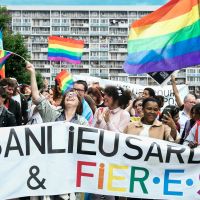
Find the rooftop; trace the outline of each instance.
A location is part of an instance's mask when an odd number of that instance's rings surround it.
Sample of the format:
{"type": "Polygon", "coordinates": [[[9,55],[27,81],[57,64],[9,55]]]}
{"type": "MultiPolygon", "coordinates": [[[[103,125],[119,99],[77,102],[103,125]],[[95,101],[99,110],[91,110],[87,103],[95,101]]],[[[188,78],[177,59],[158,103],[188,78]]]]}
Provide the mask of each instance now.
{"type": "Polygon", "coordinates": [[[104,1],[100,0],[42,0],[44,1],[38,0],[0,0],[0,5],[5,5],[3,6],[9,5],[13,5],[11,6],[18,5],[116,5],[114,6],[121,5],[138,5],[136,6],[143,5],[162,5],[166,3],[168,1],[166,0],[126,0],[108,0],[104,1]]]}

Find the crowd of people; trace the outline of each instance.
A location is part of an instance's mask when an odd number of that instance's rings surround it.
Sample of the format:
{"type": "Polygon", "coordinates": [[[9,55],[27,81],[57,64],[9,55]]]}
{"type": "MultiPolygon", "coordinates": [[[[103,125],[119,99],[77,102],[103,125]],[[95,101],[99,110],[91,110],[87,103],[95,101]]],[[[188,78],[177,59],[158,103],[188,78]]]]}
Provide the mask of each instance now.
{"type": "MultiPolygon", "coordinates": [[[[34,66],[28,62],[26,68],[31,76],[31,85],[19,85],[16,79],[11,78],[7,78],[0,80],[0,127],[5,127],[18,126],[28,124],[36,124],[48,122],[65,121],[87,126],[91,126],[102,129],[133,135],[137,135],[159,139],[186,145],[192,148],[197,148],[200,144],[200,104],[195,96],[191,94],[187,94],[183,100],[180,97],[176,84],[175,77],[171,77],[172,85],[177,105],[168,105],[163,108],[164,102],[164,97],[160,95],[156,96],[155,91],[148,87],[144,89],[142,95],[138,96],[131,94],[131,92],[120,87],[112,86],[107,86],[102,89],[97,82],[88,87],[87,82],[80,80],[76,81],[71,89],[62,95],[60,86],[57,82],[54,87],[49,88],[47,82],[40,91],[37,85],[34,66]]],[[[80,194],[73,194],[75,193],[58,196],[51,196],[47,199],[68,199],[72,200],[81,198],[80,194]]],[[[109,200],[119,199],[119,197],[93,194],[87,194],[88,198],[94,200],[104,199],[109,200]]],[[[137,198],[127,198],[127,200],[135,199],[137,198]]],[[[126,199],[121,196],[120,199],[126,199]]]]}

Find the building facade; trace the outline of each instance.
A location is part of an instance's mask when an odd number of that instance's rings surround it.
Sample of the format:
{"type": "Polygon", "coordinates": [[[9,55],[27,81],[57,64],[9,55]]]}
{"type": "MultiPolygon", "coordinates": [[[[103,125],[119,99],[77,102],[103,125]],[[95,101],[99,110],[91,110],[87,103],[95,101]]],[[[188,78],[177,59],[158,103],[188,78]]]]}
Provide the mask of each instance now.
{"type": "MultiPolygon", "coordinates": [[[[112,80],[116,80],[139,84],[146,85],[153,85],[157,83],[147,74],[136,74],[128,75],[123,71],[122,66],[127,55],[127,43],[130,24],[135,20],[140,18],[156,9],[156,6],[7,6],[12,16],[12,31],[15,33],[19,32],[24,36],[27,47],[30,53],[32,62],[38,71],[39,71],[53,84],[54,78],[62,69],[66,69],[74,74],[88,75],[112,80]],[[84,52],[82,58],[82,64],[78,65],[74,65],[64,62],[51,62],[47,60],[48,38],[49,35],[54,35],[73,38],[76,39],[82,39],[85,41],[84,52]]],[[[184,69],[179,71],[178,76],[178,83],[183,83],[187,82],[192,90],[199,92],[200,80],[200,68],[196,67],[184,69]]]]}

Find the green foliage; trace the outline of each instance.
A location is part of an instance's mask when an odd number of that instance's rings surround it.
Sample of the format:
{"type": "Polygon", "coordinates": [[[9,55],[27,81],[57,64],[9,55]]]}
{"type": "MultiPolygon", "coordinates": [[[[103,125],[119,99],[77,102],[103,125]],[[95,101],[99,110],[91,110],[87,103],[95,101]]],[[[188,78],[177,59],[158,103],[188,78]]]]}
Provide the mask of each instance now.
{"type": "Polygon", "coordinates": [[[7,27],[9,23],[11,20],[11,16],[10,16],[6,7],[1,7],[0,5],[0,29],[1,31],[7,29],[7,27]]]}
{"type": "MultiPolygon", "coordinates": [[[[19,55],[28,61],[30,60],[30,56],[27,49],[24,38],[20,33],[16,34],[13,34],[9,29],[9,23],[11,19],[11,17],[5,7],[0,7],[0,30],[3,30],[3,46],[5,50],[10,51],[19,55]]],[[[18,83],[29,84],[30,84],[30,76],[25,67],[26,65],[25,61],[21,58],[20,57],[15,55],[11,55],[6,62],[5,69],[6,73],[6,77],[13,77],[17,79],[18,83]]],[[[37,77],[38,87],[41,87],[43,80],[41,74],[37,74],[37,77]]]]}
{"type": "MultiPolygon", "coordinates": [[[[5,31],[3,35],[4,41],[3,39],[4,49],[10,51],[11,51],[21,56],[27,60],[29,60],[29,57],[27,49],[25,46],[23,37],[19,34],[14,35],[14,34],[8,32],[10,31],[5,31]]],[[[24,82],[24,77],[26,77],[25,61],[21,58],[20,57],[12,54],[6,62],[6,77],[15,77],[18,81],[19,83],[24,82]]]]}
{"type": "MultiPolygon", "coordinates": [[[[36,75],[37,84],[39,89],[42,89],[43,87],[43,78],[41,74],[42,73],[37,72],[36,75]]],[[[26,84],[30,85],[30,75],[31,74],[28,73],[24,74],[23,81],[24,82],[18,82],[21,84],[26,84]]]]}

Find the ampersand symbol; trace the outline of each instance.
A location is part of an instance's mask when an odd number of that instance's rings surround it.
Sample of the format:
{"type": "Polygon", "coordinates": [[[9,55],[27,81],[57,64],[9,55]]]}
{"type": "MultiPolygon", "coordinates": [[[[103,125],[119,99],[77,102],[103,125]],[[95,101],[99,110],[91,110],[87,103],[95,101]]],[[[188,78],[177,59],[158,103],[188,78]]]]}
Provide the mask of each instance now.
{"type": "Polygon", "coordinates": [[[32,175],[28,178],[27,183],[27,185],[30,189],[35,190],[40,189],[38,188],[46,189],[46,186],[45,188],[44,183],[46,179],[42,179],[42,181],[40,181],[37,177],[38,173],[39,175],[40,169],[36,166],[32,166],[29,170],[30,175],[32,175]],[[36,186],[32,186],[30,183],[32,178],[33,179],[39,184],[36,186]],[[34,171],[35,169],[35,173],[34,171]]]}

